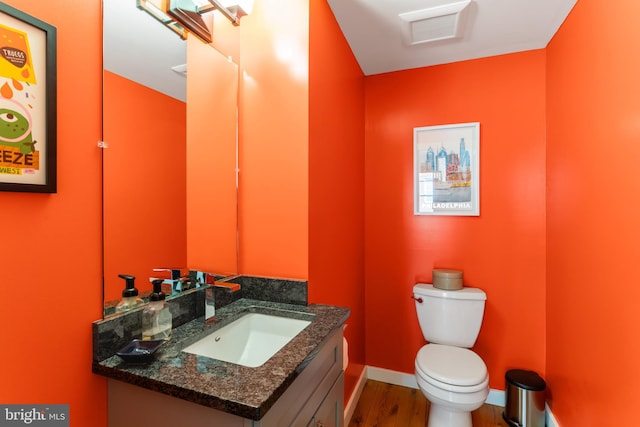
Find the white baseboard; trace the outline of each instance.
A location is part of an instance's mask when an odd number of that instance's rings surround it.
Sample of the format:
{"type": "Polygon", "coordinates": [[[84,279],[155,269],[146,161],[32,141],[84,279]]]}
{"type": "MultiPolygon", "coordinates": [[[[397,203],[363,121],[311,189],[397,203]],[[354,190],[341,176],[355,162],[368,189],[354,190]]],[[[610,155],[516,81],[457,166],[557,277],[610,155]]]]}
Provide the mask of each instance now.
{"type": "Polygon", "coordinates": [[[390,384],[408,387],[418,389],[418,386],[414,375],[371,366],[367,366],[366,369],[367,375],[367,379],[378,381],[390,384]]]}
{"type": "MultiPolygon", "coordinates": [[[[391,384],[413,388],[418,388],[418,386],[414,375],[371,366],[366,366],[364,372],[366,372],[366,379],[370,379],[391,384]]],[[[503,407],[505,406],[505,392],[501,390],[491,389],[485,403],[493,405],[503,407]]],[[[546,415],[545,413],[547,427],[560,427],[547,404],[546,406],[546,415]]]]}
{"type": "MultiPolygon", "coordinates": [[[[369,366],[367,366],[366,371],[367,371],[368,379],[406,387],[417,389],[418,386],[414,375],[386,369],[369,366]]],[[[505,392],[500,390],[491,389],[485,402],[492,405],[504,407],[505,405],[505,392]]]]}
{"type": "Polygon", "coordinates": [[[361,395],[367,379],[367,367],[365,366],[359,378],[355,388],[344,409],[344,425],[347,426],[350,422],[356,407],[361,395]]]}
{"type": "Polygon", "coordinates": [[[558,423],[550,409],[548,405],[545,405],[545,409],[546,425],[548,427],[560,427],[559,423],[558,423]]]}

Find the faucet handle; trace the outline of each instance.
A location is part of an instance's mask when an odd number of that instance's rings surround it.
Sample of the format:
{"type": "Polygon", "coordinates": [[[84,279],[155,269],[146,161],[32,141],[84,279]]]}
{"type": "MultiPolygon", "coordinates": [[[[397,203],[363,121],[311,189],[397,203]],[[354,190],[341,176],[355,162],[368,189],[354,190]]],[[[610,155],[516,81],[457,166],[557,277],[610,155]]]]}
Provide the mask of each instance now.
{"type": "Polygon", "coordinates": [[[214,287],[223,288],[227,289],[230,292],[235,292],[241,289],[241,288],[240,284],[230,282],[218,281],[213,284],[214,287]]]}
{"type": "Polygon", "coordinates": [[[168,272],[171,280],[178,280],[183,276],[182,273],[182,269],[168,268],[153,268],[152,271],[157,272],[168,272]]]}
{"type": "Polygon", "coordinates": [[[208,285],[215,285],[217,281],[224,276],[219,275],[198,270],[190,270],[189,275],[192,280],[196,282],[197,286],[208,285]]]}
{"type": "Polygon", "coordinates": [[[189,277],[193,283],[194,281],[196,287],[200,287],[208,284],[213,285],[215,281],[215,275],[203,271],[197,270],[189,270],[189,277]]]}
{"type": "Polygon", "coordinates": [[[205,272],[203,274],[203,282],[204,284],[213,285],[215,282],[215,275],[205,272]]]}

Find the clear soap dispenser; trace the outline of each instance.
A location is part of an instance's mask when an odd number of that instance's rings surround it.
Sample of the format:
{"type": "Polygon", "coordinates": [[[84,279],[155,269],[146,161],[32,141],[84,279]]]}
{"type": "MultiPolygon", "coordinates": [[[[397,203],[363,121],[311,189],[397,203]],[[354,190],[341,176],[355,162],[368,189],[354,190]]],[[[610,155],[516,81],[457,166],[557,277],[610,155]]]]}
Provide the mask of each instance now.
{"type": "Polygon", "coordinates": [[[122,292],[122,300],[116,305],[115,310],[116,313],[120,313],[128,311],[141,306],[144,303],[143,300],[138,297],[138,291],[135,287],[135,276],[121,274],[117,276],[124,279],[126,283],[125,288],[122,292]]]}
{"type": "Polygon", "coordinates": [[[162,339],[167,341],[171,338],[172,328],[172,315],[169,307],[165,300],[165,295],[162,291],[162,279],[153,279],[153,292],[149,298],[149,302],[143,311],[142,316],[142,340],[158,340],[162,339]]]}

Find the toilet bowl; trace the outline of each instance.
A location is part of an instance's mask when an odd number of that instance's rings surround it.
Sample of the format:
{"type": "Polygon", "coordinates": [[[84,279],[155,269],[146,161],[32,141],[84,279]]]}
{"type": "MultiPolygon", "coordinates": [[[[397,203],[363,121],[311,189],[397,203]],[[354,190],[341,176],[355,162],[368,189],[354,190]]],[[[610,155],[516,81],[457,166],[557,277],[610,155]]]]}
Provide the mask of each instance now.
{"type": "Polygon", "coordinates": [[[415,359],[415,375],[419,388],[430,402],[428,427],[472,427],[471,411],[478,409],[485,401],[489,393],[489,379],[486,366],[480,357],[472,351],[465,348],[436,344],[427,344],[420,349],[415,359]]]}

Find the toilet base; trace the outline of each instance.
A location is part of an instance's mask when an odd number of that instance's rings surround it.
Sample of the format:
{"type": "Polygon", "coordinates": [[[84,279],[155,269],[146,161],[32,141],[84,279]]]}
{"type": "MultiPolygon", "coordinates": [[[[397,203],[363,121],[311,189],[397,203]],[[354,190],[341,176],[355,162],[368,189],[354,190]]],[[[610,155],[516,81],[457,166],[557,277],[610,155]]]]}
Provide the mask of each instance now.
{"type": "Polygon", "coordinates": [[[427,427],[472,427],[472,419],[471,412],[461,411],[463,412],[453,411],[444,406],[431,403],[429,410],[428,423],[427,427]]]}

